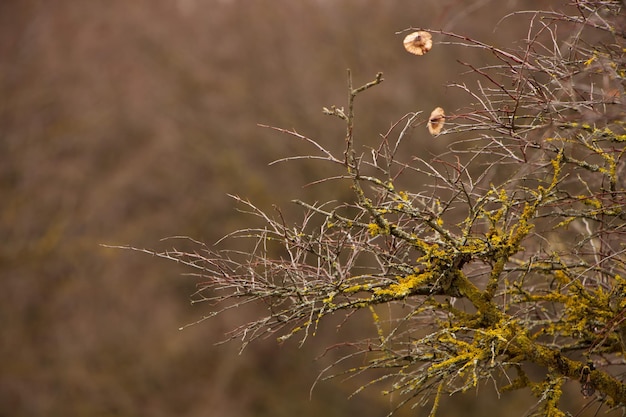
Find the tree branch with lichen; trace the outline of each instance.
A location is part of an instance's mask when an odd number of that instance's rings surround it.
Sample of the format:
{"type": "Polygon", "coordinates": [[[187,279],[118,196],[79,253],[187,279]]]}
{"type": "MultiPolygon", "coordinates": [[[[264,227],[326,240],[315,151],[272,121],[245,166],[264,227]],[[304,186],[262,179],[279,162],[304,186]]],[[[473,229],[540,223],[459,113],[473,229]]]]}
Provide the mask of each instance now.
{"type": "Polygon", "coordinates": [[[405,46],[427,62],[429,48],[455,44],[497,57],[497,65],[462,62],[478,78],[476,85],[452,84],[473,99],[473,110],[455,114],[425,109],[409,113],[391,126],[379,148],[371,150],[372,162],[366,161],[361,139],[354,136],[356,98],[383,82],[382,73],[356,89],[348,70],[346,107],[328,106],[322,110],[345,124],[345,147],[334,155],[319,141],[292,130],[272,128],[313,147],[312,155],[283,158],[277,162],[295,162],[304,158],[343,167],[343,175],[319,181],[349,180],[353,201],[316,203],[294,200],[303,210],[301,221],[286,220],[278,208],[269,213],[246,200],[234,197],[251,215],[261,220],[264,226],[238,230],[228,237],[250,240],[250,250],[219,250],[194,241],[199,251],[157,251],[129,248],[181,263],[200,278],[192,303],[207,303],[212,309],[199,322],[248,304],[263,308],[266,315],[232,330],[226,339],[239,339],[243,347],[254,340],[271,336],[282,342],[297,338],[304,344],[332,315],[343,315],[347,326],[357,310],[370,315],[373,333],[365,339],[338,344],[348,350],[324,376],[343,374],[337,368],[360,356],[361,361],[344,371],[355,375],[377,368],[385,373],[357,390],[379,383],[386,384],[384,394],[398,393],[398,404],[430,402],[433,416],[446,395],[478,388],[482,381],[492,381],[498,392],[527,389],[537,398],[534,415],[563,416],[561,397],[569,379],[580,383],[580,395],[607,407],[626,407],[626,384],[615,370],[626,364],[626,249],[623,244],[626,229],[625,138],[624,102],[597,90],[598,79],[608,88],[624,92],[626,62],[623,36],[610,29],[610,21],[620,19],[620,3],[580,0],[577,16],[554,11],[530,14],[528,37],[521,50],[505,50],[457,33],[421,30],[406,37],[405,46]],[[449,140],[448,152],[428,160],[416,156],[403,159],[395,151],[413,128],[425,128],[439,140],[449,140]],[[562,55],[557,23],[566,21],[580,26],[568,56],[562,55]],[[399,179],[416,173],[432,180],[429,191],[403,188],[399,179]],[[527,371],[530,365],[543,370],[543,378],[534,381],[527,371]],[[594,111],[594,122],[578,121],[594,111]],[[393,150],[388,139],[398,136],[393,150]],[[438,42],[428,31],[443,38],[438,42]]]}

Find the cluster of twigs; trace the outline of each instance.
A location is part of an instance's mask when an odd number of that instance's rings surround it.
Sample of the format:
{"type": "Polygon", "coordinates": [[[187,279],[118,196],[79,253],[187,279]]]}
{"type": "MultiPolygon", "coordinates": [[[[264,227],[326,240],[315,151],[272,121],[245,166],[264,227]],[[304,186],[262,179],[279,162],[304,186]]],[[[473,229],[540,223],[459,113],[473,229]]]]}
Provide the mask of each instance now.
{"type": "Polygon", "coordinates": [[[564,415],[558,403],[566,380],[579,380],[582,395],[616,407],[626,405],[626,384],[611,369],[624,363],[626,344],[626,186],[624,176],[626,141],[624,94],[626,67],[623,4],[617,1],[578,0],[570,12],[531,12],[527,39],[521,50],[506,50],[454,33],[424,28],[415,29],[435,35],[434,48],[454,44],[480,50],[491,64],[459,63],[477,77],[475,84],[454,84],[469,96],[472,109],[446,116],[440,140],[450,139],[449,152],[431,160],[415,157],[407,161],[397,157],[400,144],[425,120],[423,112],[408,113],[385,134],[378,148],[365,152],[354,133],[354,101],[359,94],[383,82],[382,73],[365,85],[354,88],[348,72],[348,101],[345,107],[331,106],[323,111],[346,124],[344,153],[336,156],[317,141],[293,131],[273,128],[311,144],[313,155],[289,157],[281,160],[316,159],[342,167],[344,175],[326,179],[348,184],[354,192],[354,201],[313,204],[297,200],[305,215],[296,227],[278,212],[267,213],[250,202],[234,197],[265,225],[236,231],[229,237],[248,238],[254,244],[245,251],[216,250],[196,241],[197,251],[146,252],[185,264],[201,278],[193,301],[210,303],[213,309],[206,319],[250,303],[264,306],[267,314],[232,331],[228,336],[245,344],[262,337],[297,338],[303,344],[328,316],[344,314],[347,321],[356,310],[368,311],[376,332],[369,338],[348,344],[347,353],[328,372],[334,376],[340,366],[358,355],[360,366],[346,366],[351,374],[382,367],[386,372],[373,382],[386,382],[387,391],[403,395],[397,404],[431,402],[433,415],[443,395],[477,387],[481,381],[492,380],[498,392],[528,388],[537,398],[536,415],[564,415]],[[425,189],[397,189],[397,179],[413,175],[428,179],[425,189]],[[546,370],[538,380],[526,371],[529,362],[546,370]]]}

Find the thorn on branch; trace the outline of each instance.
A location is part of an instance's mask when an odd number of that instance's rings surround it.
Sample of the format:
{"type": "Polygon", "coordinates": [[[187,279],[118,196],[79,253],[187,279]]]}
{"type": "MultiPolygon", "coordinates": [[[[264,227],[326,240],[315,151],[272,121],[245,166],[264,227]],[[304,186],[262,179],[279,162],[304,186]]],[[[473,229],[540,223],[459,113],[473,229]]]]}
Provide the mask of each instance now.
{"type": "Polygon", "coordinates": [[[377,72],[375,80],[372,81],[365,84],[360,87],[351,91],[351,96],[353,97],[358,94],[374,86],[379,84],[384,80],[383,77],[383,73],[381,72],[377,72]]]}

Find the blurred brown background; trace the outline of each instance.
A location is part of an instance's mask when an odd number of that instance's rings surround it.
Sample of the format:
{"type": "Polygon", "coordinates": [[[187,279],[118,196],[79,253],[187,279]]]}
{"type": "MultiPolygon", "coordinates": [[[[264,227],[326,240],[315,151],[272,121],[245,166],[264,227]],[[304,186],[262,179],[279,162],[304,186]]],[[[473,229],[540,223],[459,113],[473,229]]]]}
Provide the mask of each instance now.
{"type": "MultiPolygon", "coordinates": [[[[309,389],[326,362],[313,359],[341,336],[327,330],[299,350],[295,345],[279,346],[272,339],[252,346],[239,356],[237,343],[213,346],[237,320],[237,313],[181,331],[177,328],[202,316],[210,307],[187,302],[196,282],[179,266],[135,253],[103,248],[99,244],[129,244],[141,247],[168,247],[158,239],[181,234],[211,243],[248,221],[226,194],[238,194],[269,210],[275,202],[289,215],[299,211],[287,202],[295,196],[309,201],[336,199],[350,191],[339,187],[329,196],[329,186],[302,186],[326,175],[328,166],[318,163],[267,165],[276,159],[313,150],[296,139],[256,126],[260,123],[298,130],[335,150],[342,149],[343,125],[321,113],[322,106],[345,105],[346,68],[352,69],[356,86],[373,79],[382,70],[386,82],[361,96],[357,104],[357,130],[364,145],[376,146],[391,124],[410,111],[429,112],[438,105],[453,112],[467,103],[444,84],[462,80],[454,48],[435,47],[425,58],[405,53],[398,31],[413,26],[443,28],[508,47],[526,34],[526,20],[514,17],[496,28],[497,21],[509,11],[549,6],[546,1],[378,0],[148,0],[70,1],[4,0],[0,4],[0,264],[2,337],[0,341],[0,416],[318,416],[383,416],[391,405],[376,388],[346,400],[359,383],[339,380],[320,384],[309,399],[309,389]]],[[[423,156],[445,150],[445,144],[432,140],[425,128],[416,130],[403,152],[423,156]]],[[[494,405],[489,390],[479,406],[475,393],[445,405],[443,411],[462,407],[465,416],[486,414],[494,405]]],[[[406,410],[400,415],[416,415],[416,411],[406,410]]]]}

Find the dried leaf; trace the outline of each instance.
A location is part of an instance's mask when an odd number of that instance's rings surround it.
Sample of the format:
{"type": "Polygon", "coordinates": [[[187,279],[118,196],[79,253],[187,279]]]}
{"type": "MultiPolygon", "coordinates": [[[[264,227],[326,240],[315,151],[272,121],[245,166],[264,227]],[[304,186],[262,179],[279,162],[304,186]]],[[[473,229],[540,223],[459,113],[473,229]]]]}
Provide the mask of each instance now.
{"type": "Polygon", "coordinates": [[[411,53],[417,55],[423,55],[429,51],[432,47],[432,37],[430,33],[423,31],[418,31],[410,34],[405,37],[403,42],[406,50],[411,53]]]}
{"type": "Polygon", "coordinates": [[[444,111],[441,107],[437,107],[431,112],[429,120],[427,126],[429,131],[431,135],[435,136],[439,134],[443,128],[445,121],[445,115],[444,111]]]}

